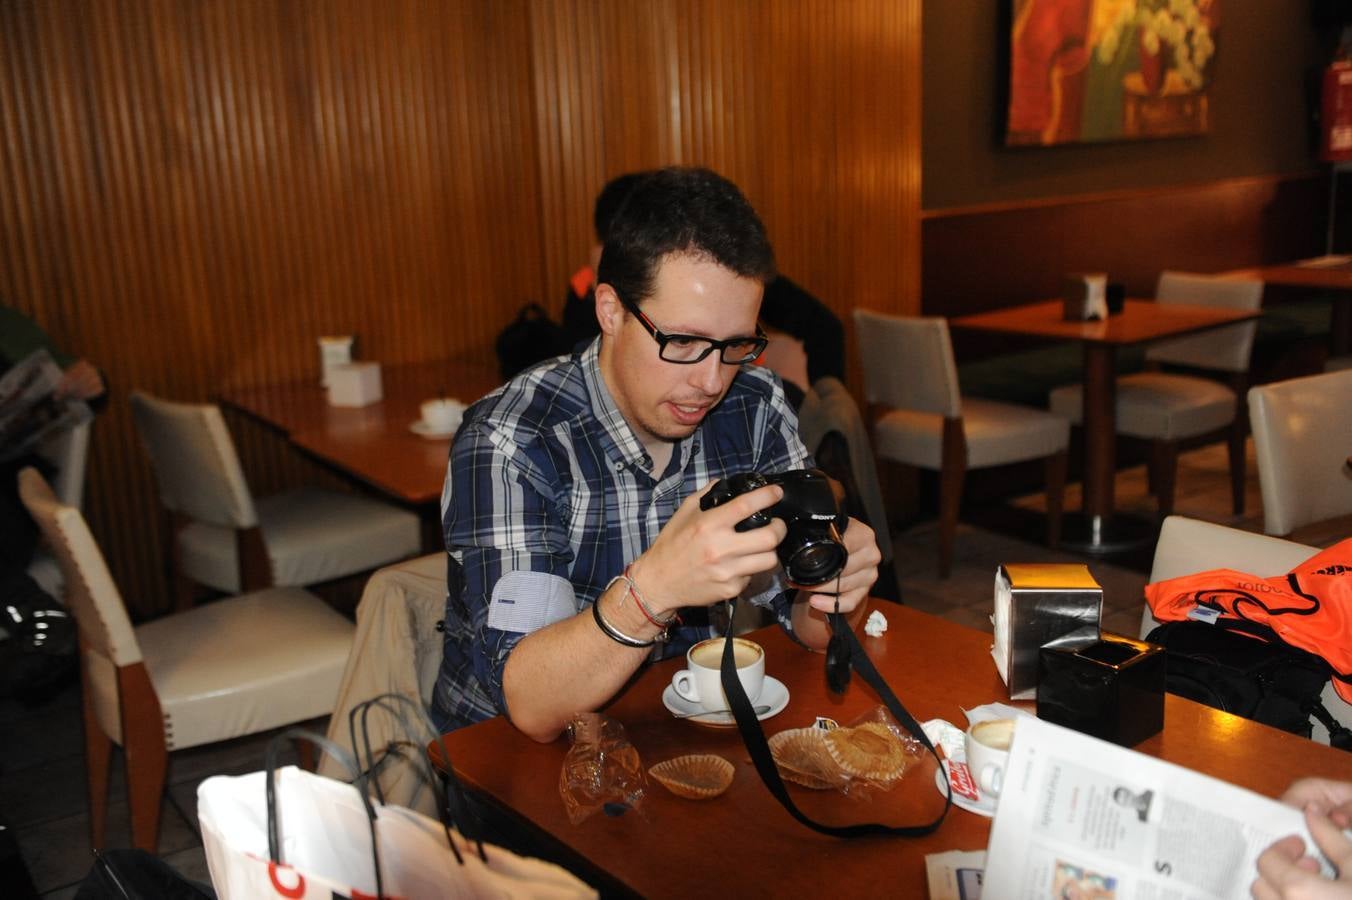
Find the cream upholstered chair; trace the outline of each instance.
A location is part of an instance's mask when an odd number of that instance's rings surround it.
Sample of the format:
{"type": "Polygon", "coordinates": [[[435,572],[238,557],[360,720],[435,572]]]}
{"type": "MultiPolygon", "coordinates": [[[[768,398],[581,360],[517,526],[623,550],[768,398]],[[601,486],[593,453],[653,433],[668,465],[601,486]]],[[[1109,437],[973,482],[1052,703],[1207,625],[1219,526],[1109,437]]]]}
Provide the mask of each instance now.
{"type": "MultiPolygon", "coordinates": [[[[1146,358],[1153,370],[1124,376],[1116,381],[1116,433],[1151,441],[1150,482],[1161,515],[1168,515],[1173,507],[1177,457],[1181,442],[1203,441],[1224,435],[1228,445],[1234,513],[1243,513],[1245,486],[1245,444],[1247,425],[1243,402],[1256,323],[1250,321],[1194,335],[1155,343],[1147,347],[1146,358]],[[1207,377],[1154,370],[1161,364],[1219,373],[1228,380],[1228,385],[1207,377]]],[[[1158,281],[1155,302],[1258,310],[1262,302],[1262,281],[1164,271],[1158,281]]],[[[1049,408],[1078,424],[1082,423],[1083,387],[1077,384],[1055,388],[1049,395],[1049,408]]]]}
{"type": "Polygon", "coordinates": [[[79,630],[91,832],[94,847],[103,844],[111,744],[124,748],[133,844],[154,853],[169,751],[230,739],[325,715],[332,709],[352,638],[354,626],[315,596],[300,588],[274,588],[220,601],[133,627],[98,547],[78,509],[59,503],[39,473],[31,467],[20,473],[20,496],[58,557],[66,580],[68,605],[79,630]]]}
{"type": "Polygon", "coordinates": [[[175,519],[172,549],[180,606],[192,595],[188,580],[228,593],[270,586],[305,586],[368,570],[420,553],[420,529],[417,515],[389,504],[347,493],[304,487],[254,502],[221,412],[215,405],[168,402],[136,390],[131,397],[134,419],[157,479],[161,501],[175,519]]]}
{"type": "Polygon", "coordinates": [[[1048,542],[1054,545],[1059,538],[1069,425],[1065,418],[1031,408],[961,395],[947,321],[941,317],[901,317],[855,309],[854,318],[862,357],[867,404],[877,410],[873,420],[873,437],[877,456],[940,473],[940,575],[946,577],[950,570],[963,482],[968,468],[982,468],[1046,458],[1048,542]]]}
{"type": "MultiPolygon", "coordinates": [[[[1181,516],[1170,516],[1163,522],[1153,561],[1150,583],[1219,568],[1226,568],[1262,577],[1284,574],[1319,552],[1319,548],[1181,516]]],[[[1320,701],[1339,722],[1352,728],[1352,707],[1339,697],[1330,682],[1323,690],[1320,701]]],[[[1158,623],[1148,605],[1143,608],[1140,635],[1143,639],[1158,623]]],[[[1315,721],[1311,738],[1328,745],[1330,736],[1324,725],[1315,721]]]]}
{"type": "MultiPolygon", "coordinates": [[[[87,421],[61,432],[43,445],[39,450],[40,455],[55,465],[56,475],[52,484],[53,491],[63,504],[78,508],[82,507],[92,421],[87,421]]],[[[28,574],[52,597],[61,598],[63,590],[63,582],[58,562],[47,548],[39,547],[27,569],[28,574]]]]}
{"type": "Polygon", "coordinates": [[[1352,369],[1271,383],[1251,389],[1247,395],[1264,510],[1264,532],[1274,535],[1285,535],[1305,524],[1352,514],[1352,476],[1345,463],[1352,450],[1352,369]]]}

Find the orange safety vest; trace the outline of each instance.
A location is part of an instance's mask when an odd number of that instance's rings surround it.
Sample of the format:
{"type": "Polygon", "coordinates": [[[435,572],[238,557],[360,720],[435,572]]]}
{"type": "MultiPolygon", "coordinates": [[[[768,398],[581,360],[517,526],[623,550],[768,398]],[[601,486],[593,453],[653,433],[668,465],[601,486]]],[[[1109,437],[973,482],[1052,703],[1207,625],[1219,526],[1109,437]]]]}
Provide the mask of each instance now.
{"type": "Polygon", "coordinates": [[[1263,578],[1228,569],[1217,569],[1162,581],[1146,586],[1146,599],[1156,619],[1165,622],[1196,618],[1198,609],[1217,611],[1220,619],[1241,619],[1265,625],[1286,643],[1321,657],[1334,669],[1332,681],[1339,697],[1352,704],[1352,539],[1346,539],[1307,560],[1285,575],[1263,578]]]}

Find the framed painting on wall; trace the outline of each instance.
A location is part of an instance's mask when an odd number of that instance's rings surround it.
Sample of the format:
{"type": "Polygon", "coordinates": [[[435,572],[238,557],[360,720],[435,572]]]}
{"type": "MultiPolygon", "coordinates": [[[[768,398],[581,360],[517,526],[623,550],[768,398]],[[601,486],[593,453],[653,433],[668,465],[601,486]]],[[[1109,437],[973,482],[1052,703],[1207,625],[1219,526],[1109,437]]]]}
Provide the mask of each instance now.
{"type": "Polygon", "coordinates": [[[1008,146],[1048,145],[1170,137],[1205,133],[1208,127],[1208,102],[1220,26],[1220,0],[1013,0],[1006,142],[1008,146]]]}

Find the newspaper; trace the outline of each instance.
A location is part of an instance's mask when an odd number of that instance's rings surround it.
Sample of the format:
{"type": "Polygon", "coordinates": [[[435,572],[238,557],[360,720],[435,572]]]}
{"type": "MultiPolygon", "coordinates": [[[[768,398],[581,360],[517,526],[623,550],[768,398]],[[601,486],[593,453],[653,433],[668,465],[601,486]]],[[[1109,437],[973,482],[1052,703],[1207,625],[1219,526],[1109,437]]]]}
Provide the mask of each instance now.
{"type": "MultiPolygon", "coordinates": [[[[1309,852],[1316,852],[1300,810],[1200,773],[1034,718],[1019,718],[987,851],[984,882],[987,898],[1015,900],[1072,897],[1087,900],[1176,900],[1248,898],[1258,855],[1278,838],[1294,833],[1303,836],[1309,852]]],[[[1328,876],[1334,872],[1326,859],[1321,861],[1328,876]]]]}
{"type": "Polygon", "coordinates": [[[83,401],[57,397],[57,389],[63,378],[63,372],[45,349],[39,349],[13,365],[0,379],[0,462],[5,462],[23,455],[40,446],[51,436],[91,419],[93,413],[83,401]]]}

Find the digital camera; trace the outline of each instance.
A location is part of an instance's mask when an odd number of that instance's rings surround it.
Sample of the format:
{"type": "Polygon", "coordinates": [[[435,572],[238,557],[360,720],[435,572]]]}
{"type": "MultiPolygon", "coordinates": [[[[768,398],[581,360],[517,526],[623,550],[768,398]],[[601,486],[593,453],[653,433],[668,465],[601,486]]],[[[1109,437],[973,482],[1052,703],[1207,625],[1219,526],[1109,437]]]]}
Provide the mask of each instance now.
{"type": "Polygon", "coordinates": [[[785,493],[776,505],[752,514],[734,526],[738,532],[766,526],[772,518],[782,518],[788,526],[787,534],[776,551],[790,581],[803,585],[818,585],[833,579],[842,571],[848,556],[841,538],[848,521],[841,499],[833,482],[820,469],[798,469],[776,474],[741,473],[721,479],[701,499],[701,509],[706,510],[719,506],[740,495],[771,484],[779,484],[785,493]]]}

